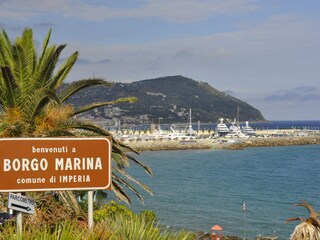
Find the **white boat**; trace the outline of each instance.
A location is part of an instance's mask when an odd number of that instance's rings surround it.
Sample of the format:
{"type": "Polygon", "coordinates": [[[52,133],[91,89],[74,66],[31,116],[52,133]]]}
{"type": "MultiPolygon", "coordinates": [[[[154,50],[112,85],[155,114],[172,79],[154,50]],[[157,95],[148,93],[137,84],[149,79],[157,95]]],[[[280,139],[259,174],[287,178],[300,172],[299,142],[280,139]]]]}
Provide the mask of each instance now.
{"type": "Polygon", "coordinates": [[[233,122],[228,121],[231,123],[230,129],[229,127],[230,131],[225,137],[228,138],[247,138],[249,137],[246,133],[242,132],[240,127],[238,123],[237,125],[236,119],[236,117],[233,122]]]}
{"type": "Polygon", "coordinates": [[[188,127],[185,132],[187,133],[185,134],[191,138],[196,138],[196,131],[193,130],[192,125],[191,109],[190,108],[189,115],[189,123],[188,127]]]}
{"type": "Polygon", "coordinates": [[[173,140],[181,140],[179,141],[183,140],[190,139],[190,136],[189,136],[185,134],[180,132],[181,131],[175,130],[173,125],[170,126],[170,131],[171,131],[168,135],[168,139],[173,140]]]}
{"type": "Polygon", "coordinates": [[[224,136],[227,138],[248,138],[249,136],[241,131],[242,130],[237,130],[235,131],[230,132],[224,136]]]}
{"type": "Polygon", "coordinates": [[[230,133],[235,132],[237,132],[241,130],[239,124],[236,124],[236,117],[233,122],[229,121],[229,123],[232,125],[228,128],[230,129],[230,133]]]}
{"type": "Polygon", "coordinates": [[[224,119],[222,118],[218,119],[220,120],[220,123],[217,124],[216,129],[215,129],[218,136],[219,137],[224,136],[230,132],[230,130],[227,125],[223,123],[224,119]]]}
{"type": "Polygon", "coordinates": [[[151,135],[152,139],[157,140],[164,140],[169,139],[169,134],[161,129],[159,125],[159,128],[154,130],[153,134],[151,135]]]}
{"type": "Polygon", "coordinates": [[[255,136],[256,134],[255,130],[250,126],[248,121],[244,122],[247,124],[243,127],[242,128],[242,132],[250,136],[255,136]]]}

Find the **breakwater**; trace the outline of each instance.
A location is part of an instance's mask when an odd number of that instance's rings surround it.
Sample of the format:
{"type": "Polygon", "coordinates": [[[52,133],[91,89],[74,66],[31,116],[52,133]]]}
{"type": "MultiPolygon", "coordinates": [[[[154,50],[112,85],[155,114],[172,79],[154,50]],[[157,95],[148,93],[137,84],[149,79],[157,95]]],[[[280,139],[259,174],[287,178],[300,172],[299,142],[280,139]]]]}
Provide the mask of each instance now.
{"type": "Polygon", "coordinates": [[[184,141],[174,140],[166,141],[168,140],[154,141],[139,141],[127,143],[129,146],[138,151],[153,151],[174,150],[183,150],[204,149],[209,149],[214,148],[217,144],[212,141],[212,139],[197,139],[199,140],[184,141]]]}
{"type": "Polygon", "coordinates": [[[296,136],[294,137],[279,137],[259,138],[247,139],[247,140],[224,146],[225,149],[234,150],[240,150],[249,147],[262,147],[283,146],[290,146],[303,145],[307,145],[320,144],[320,136],[296,136]]]}
{"type": "Polygon", "coordinates": [[[240,150],[249,147],[261,147],[284,146],[307,145],[320,144],[320,136],[291,136],[289,137],[274,137],[258,138],[254,137],[246,139],[236,139],[236,141],[225,140],[223,139],[201,139],[186,141],[172,140],[168,141],[164,140],[160,141],[139,141],[126,143],[131,147],[138,151],[152,151],[175,150],[181,150],[204,149],[217,149],[240,150]]]}

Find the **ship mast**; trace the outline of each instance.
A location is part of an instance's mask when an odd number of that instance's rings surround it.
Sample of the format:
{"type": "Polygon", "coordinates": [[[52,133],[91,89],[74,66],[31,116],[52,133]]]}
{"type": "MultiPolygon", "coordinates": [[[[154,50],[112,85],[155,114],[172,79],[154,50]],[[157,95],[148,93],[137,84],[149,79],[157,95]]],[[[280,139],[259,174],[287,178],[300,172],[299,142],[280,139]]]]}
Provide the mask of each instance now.
{"type": "Polygon", "coordinates": [[[192,129],[192,124],[191,113],[191,109],[190,107],[189,116],[189,134],[191,137],[192,129]]]}

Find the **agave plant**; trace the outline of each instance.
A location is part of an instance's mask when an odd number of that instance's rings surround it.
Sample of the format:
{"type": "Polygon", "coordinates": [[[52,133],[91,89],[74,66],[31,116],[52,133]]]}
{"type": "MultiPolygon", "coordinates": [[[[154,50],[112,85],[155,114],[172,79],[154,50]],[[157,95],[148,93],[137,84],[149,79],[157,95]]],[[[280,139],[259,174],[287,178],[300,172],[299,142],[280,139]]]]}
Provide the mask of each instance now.
{"type": "MultiPolygon", "coordinates": [[[[132,183],[137,184],[151,194],[151,190],[147,186],[133,178],[124,170],[131,162],[136,163],[144,169],[148,174],[152,174],[151,170],[142,162],[128,154],[135,151],[112,137],[111,133],[94,124],[76,119],[76,115],[98,107],[124,102],[132,103],[137,99],[130,97],[122,98],[107,102],[98,102],[75,108],[66,102],[71,96],[86,88],[93,86],[102,86],[109,87],[113,84],[100,78],[86,79],[75,81],[63,88],[61,86],[77,60],[78,52],[73,53],[63,61],[61,65],[57,67],[60,55],[66,45],[49,45],[51,30],[45,36],[40,53],[38,55],[34,46],[32,28],[25,28],[21,37],[17,37],[12,43],[5,31],[0,32],[0,137],[39,137],[72,136],[88,135],[93,136],[107,136],[112,138],[112,155],[113,165],[112,188],[116,197],[130,204],[130,198],[126,190],[132,191],[142,202],[143,199],[132,183]]],[[[67,203],[74,203],[72,207],[76,208],[76,202],[72,192],[61,192],[61,198],[67,203]]]]}
{"type": "Polygon", "coordinates": [[[314,211],[310,204],[309,204],[304,200],[300,202],[302,203],[294,204],[294,206],[300,206],[305,207],[308,211],[310,216],[306,219],[299,217],[291,218],[286,220],[286,223],[297,220],[301,221],[300,222],[300,224],[296,226],[290,238],[290,240],[320,240],[320,221],[319,216],[320,218],[320,212],[318,212],[314,211]]]}

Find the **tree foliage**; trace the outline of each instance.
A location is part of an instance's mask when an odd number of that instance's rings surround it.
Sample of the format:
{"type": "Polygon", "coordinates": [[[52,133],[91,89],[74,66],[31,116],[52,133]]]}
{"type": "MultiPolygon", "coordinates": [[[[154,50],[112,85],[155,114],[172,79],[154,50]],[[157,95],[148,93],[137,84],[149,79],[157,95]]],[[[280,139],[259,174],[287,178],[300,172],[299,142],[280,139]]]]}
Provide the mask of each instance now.
{"type": "MultiPolygon", "coordinates": [[[[134,186],[138,185],[151,194],[150,189],[145,185],[132,177],[125,171],[125,167],[129,166],[130,162],[137,164],[143,168],[148,174],[152,174],[151,170],[142,162],[128,154],[135,151],[112,137],[111,133],[91,123],[80,120],[74,117],[78,114],[99,107],[114,104],[121,102],[134,102],[136,98],[129,97],[117,99],[113,101],[93,103],[75,108],[66,102],[69,98],[81,90],[93,86],[100,86],[109,87],[113,84],[100,78],[91,78],[74,81],[65,88],[61,88],[62,85],[78,58],[78,52],[74,52],[69,56],[59,65],[60,56],[66,45],[49,44],[51,34],[51,30],[49,30],[43,41],[41,50],[38,54],[34,45],[32,28],[25,28],[22,33],[21,37],[17,37],[15,41],[11,41],[5,31],[1,32],[0,39],[0,137],[45,137],[68,136],[104,136],[112,138],[112,155],[113,165],[112,188],[116,197],[130,204],[130,198],[126,190],[132,191],[142,202],[144,200],[134,186]]],[[[61,194],[62,199],[70,198],[70,194],[65,195],[61,194]]]]}

